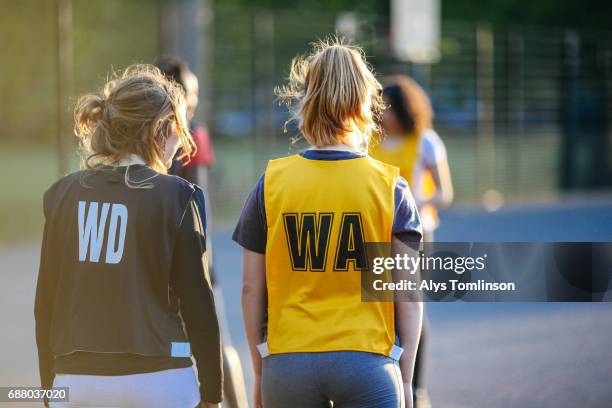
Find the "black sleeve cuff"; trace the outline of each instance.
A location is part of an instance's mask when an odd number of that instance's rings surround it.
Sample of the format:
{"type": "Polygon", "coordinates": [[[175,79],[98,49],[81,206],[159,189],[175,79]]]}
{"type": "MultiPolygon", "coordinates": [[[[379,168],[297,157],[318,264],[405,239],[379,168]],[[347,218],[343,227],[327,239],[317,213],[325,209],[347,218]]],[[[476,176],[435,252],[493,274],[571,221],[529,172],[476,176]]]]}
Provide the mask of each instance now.
{"type": "Polygon", "coordinates": [[[394,236],[398,238],[401,242],[407,245],[416,243],[420,243],[422,238],[420,233],[417,231],[410,231],[406,232],[402,232],[394,234],[394,236]]]}
{"type": "Polygon", "coordinates": [[[210,403],[221,403],[223,399],[223,395],[218,393],[214,393],[208,392],[208,394],[202,385],[200,389],[201,400],[210,403]]]}

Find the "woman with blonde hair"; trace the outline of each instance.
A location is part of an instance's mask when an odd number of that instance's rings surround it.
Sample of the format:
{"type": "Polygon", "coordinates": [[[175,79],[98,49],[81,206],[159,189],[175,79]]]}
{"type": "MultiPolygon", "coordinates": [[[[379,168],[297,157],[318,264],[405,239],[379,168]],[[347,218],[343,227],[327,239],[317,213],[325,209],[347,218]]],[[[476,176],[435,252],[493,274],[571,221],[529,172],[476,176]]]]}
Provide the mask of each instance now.
{"type": "Polygon", "coordinates": [[[358,48],[332,41],[318,43],[310,56],[294,59],[287,86],[276,91],[283,100],[295,103],[294,116],[304,137],[313,147],[302,153],[270,161],[246,202],[232,238],[243,247],[243,314],[255,375],[254,401],[256,407],[276,408],[327,407],[333,402],[334,407],[412,407],[411,380],[421,321],[421,303],[361,302],[361,274],[366,267],[365,242],[420,242],[421,228],[416,208],[406,182],[398,175],[398,169],[368,157],[367,147],[381,109],[380,86],[358,48]]]}
{"type": "Polygon", "coordinates": [[[65,387],[69,389],[69,402],[52,401],[50,406],[166,407],[185,408],[218,406],[222,398],[222,370],[219,330],[211,286],[206,267],[205,214],[199,211],[203,202],[202,191],[185,180],[165,174],[178,148],[187,155],[193,150],[186,119],[184,92],[152,66],[135,65],[107,83],[100,93],[81,96],[75,110],[75,131],[85,151],[84,170],[65,176],[48,189],[44,197],[45,225],[35,303],[36,334],[41,382],[44,388],[65,387]],[[199,390],[190,356],[194,354],[200,382],[199,390]]]}

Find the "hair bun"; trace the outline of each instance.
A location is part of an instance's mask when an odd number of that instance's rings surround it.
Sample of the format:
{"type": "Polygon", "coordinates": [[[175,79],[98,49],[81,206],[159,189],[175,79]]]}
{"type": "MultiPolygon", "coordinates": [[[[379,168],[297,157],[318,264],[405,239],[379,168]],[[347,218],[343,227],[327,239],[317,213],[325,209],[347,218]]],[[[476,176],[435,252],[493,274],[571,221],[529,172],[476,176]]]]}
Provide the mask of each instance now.
{"type": "Polygon", "coordinates": [[[90,100],[90,109],[88,113],[90,120],[94,122],[99,122],[102,118],[106,105],[106,100],[96,95],[90,100]]]}
{"type": "Polygon", "coordinates": [[[76,106],[74,115],[75,125],[75,132],[77,135],[82,134],[91,134],[100,123],[104,114],[106,107],[106,100],[98,95],[92,94],[81,96],[78,101],[76,106]]]}

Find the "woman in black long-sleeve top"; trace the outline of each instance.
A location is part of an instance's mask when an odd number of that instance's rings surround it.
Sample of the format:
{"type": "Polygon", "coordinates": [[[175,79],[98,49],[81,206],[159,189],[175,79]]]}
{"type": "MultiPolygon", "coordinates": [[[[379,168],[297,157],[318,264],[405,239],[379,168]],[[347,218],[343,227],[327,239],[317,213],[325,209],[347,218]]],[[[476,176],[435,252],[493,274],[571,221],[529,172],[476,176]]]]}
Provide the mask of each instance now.
{"type": "MultiPolygon", "coordinates": [[[[35,305],[36,329],[42,387],[69,387],[70,404],[83,405],[133,407],[174,407],[215,406],[221,401],[223,376],[219,332],[210,280],[206,266],[205,220],[202,191],[179,177],[166,175],[166,170],[179,146],[186,155],[191,153],[191,141],[186,121],[183,91],[153,67],[140,65],[128,68],[123,75],[109,82],[100,94],[81,97],[75,111],[75,130],[87,154],[84,170],[66,176],[49,188],[44,197],[45,227],[35,305]],[[192,353],[196,360],[200,384],[199,389],[190,357],[192,353]]],[[[51,406],[63,407],[61,402],[51,402],[51,406]]]]}

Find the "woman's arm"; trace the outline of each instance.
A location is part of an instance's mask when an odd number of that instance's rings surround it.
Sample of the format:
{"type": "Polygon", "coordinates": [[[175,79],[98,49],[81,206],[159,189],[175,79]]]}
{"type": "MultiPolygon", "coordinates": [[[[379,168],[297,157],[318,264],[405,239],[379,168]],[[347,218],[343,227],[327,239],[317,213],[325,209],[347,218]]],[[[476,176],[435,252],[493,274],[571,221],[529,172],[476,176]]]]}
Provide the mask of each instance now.
{"type": "Polygon", "coordinates": [[[262,407],[261,396],[261,382],[262,359],[257,348],[258,344],[262,343],[263,339],[263,328],[265,321],[265,316],[267,300],[265,261],[265,255],[245,249],[243,251],[243,277],[242,304],[244,323],[248,341],[255,377],[254,402],[256,408],[262,407]]]}
{"type": "Polygon", "coordinates": [[[173,260],[171,284],[175,290],[180,300],[180,309],[197,367],[202,401],[210,403],[219,403],[223,397],[223,370],[220,334],[213,294],[212,286],[207,268],[208,263],[206,254],[205,235],[199,218],[200,214],[196,203],[191,199],[179,230],[175,245],[173,260]]]}
{"type": "Polygon", "coordinates": [[[454,198],[454,192],[447,158],[444,155],[443,159],[437,161],[432,165],[425,168],[430,172],[430,173],[436,187],[435,194],[430,198],[424,201],[421,205],[425,205],[430,204],[440,208],[448,207],[452,202],[454,198]]]}
{"type": "Polygon", "coordinates": [[[400,368],[404,385],[404,390],[406,397],[406,408],[412,408],[412,380],[417,350],[422,324],[423,307],[421,302],[398,302],[395,304],[396,324],[401,346],[404,350],[400,359],[400,368]]]}
{"type": "MultiPolygon", "coordinates": [[[[446,148],[442,140],[434,130],[427,129],[422,133],[421,158],[419,165],[421,169],[416,176],[421,177],[425,173],[429,173],[435,186],[435,193],[430,197],[419,197],[419,207],[430,204],[439,207],[447,207],[452,203],[454,194],[449,165],[447,157],[446,148]]],[[[421,188],[418,188],[419,196],[422,196],[421,188]]],[[[419,184],[423,180],[417,180],[419,184]]]]}
{"type": "Polygon", "coordinates": [[[35,327],[39,361],[39,370],[41,383],[41,387],[46,389],[51,388],[54,378],[54,373],[53,369],[54,361],[54,357],[51,350],[51,340],[50,335],[55,296],[55,290],[57,282],[56,269],[51,265],[53,256],[48,249],[51,243],[48,240],[46,226],[41,250],[40,265],[35,298],[35,327]]]}
{"type": "MultiPolygon", "coordinates": [[[[395,314],[396,330],[398,334],[401,346],[404,350],[400,359],[400,369],[403,381],[406,404],[406,408],[412,408],[412,381],[415,363],[416,355],[422,327],[423,313],[423,307],[422,302],[408,301],[395,302],[395,314]]],[[[394,236],[393,239],[394,244],[401,244],[400,240],[394,236]]]]}
{"type": "Polygon", "coordinates": [[[36,340],[38,351],[41,387],[47,389],[52,387],[54,378],[54,358],[51,348],[51,340],[50,335],[55,299],[55,295],[58,278],[58,269],[56,265],[55,251],[53,238],[50,231],[50,224],[47,216],[48,212],[45,208],[45,224],[41,249],[40,264],[36,290],[34,311],[35,317],[35,324],[36,340]]]}

